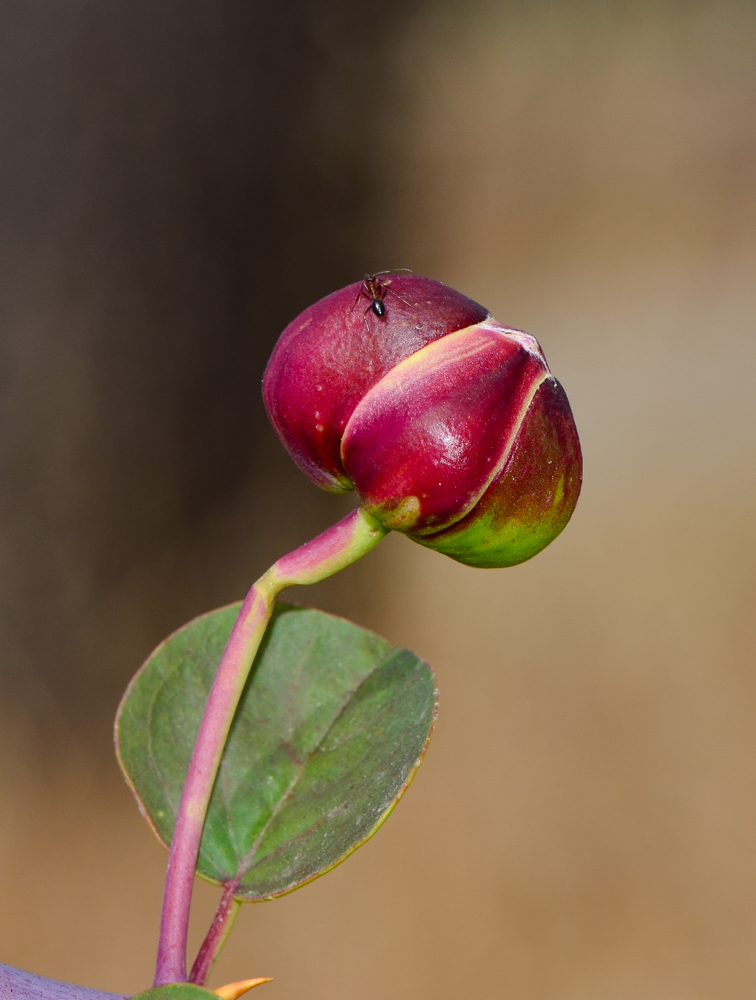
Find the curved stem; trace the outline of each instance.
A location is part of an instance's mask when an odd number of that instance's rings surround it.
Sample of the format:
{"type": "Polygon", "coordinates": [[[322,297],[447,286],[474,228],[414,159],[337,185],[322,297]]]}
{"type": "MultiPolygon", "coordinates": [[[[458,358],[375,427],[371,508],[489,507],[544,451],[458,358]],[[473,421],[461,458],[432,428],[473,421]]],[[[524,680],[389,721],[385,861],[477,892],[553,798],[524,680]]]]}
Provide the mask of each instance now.
{"type": "Polygon", "coordinates": [[[186,777],[172,838],[167,869],[154,986],[186,981],[186,945],[193,882],[205,819],[216,776],[233,717],[256,654],[273,611],[276,597],[287,586],[316,583],[343,569],[370,550],[387,534],[387,530],[360,507],[315,539],[280,559],[252,586],[243,603],[220,662],[206,705],[186,777]]]}
{"type": "Polygon", "coordinates": [[[204,986],[213,965],[224,945],[232,929],[241,906],[241,900],[235,898],[234,894],[238,887],[238,879],[226,884],[211,925],[194,962],[189,977],[189,982],[200,986],[204,986]]]}

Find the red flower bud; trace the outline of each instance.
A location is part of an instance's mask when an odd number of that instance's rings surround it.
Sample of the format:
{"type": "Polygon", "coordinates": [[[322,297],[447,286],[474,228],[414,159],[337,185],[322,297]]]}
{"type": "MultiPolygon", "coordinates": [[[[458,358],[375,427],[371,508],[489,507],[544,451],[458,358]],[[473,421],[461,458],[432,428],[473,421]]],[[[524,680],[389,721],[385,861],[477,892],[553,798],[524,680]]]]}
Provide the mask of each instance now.
{"type": "Polygon", "coordinates": [[[347,286],[307,309],[284,330],[266,369],[262,391],[271,421],[294,460],[320,486],[338,492],[356,489],[366,510],[383,524],[469,565],[492,567],[511,565],[534,556],[564,528],[576,504],[581,485],[581,453],[577,433],[565,392],[550,373],[538,343],[530,335],[495,323],[484,308],[440,283],[425,278],[393,275],[347,286]]]}

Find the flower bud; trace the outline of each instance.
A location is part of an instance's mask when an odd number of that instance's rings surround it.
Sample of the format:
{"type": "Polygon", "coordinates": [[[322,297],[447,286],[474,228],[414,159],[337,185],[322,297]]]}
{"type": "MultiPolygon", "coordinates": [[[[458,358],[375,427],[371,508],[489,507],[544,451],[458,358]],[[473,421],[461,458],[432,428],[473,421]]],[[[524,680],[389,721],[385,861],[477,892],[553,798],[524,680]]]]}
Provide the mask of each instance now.
{"type": "Polygon", "coordinates": [[[390,275],[347,286],[308,308],[285,329],[271,357],[263,381],[264,400],[273,425],[295,461],[319,486],[338,492],[356,489],[366,510],[381,523],[468,565],[487,567],[511,566],[535,555],[564,528],[577,502],[581,481],[581,451],[567,396],[550,372],[536,339],[493,321],[485,308],[438,282],[415,276],[390,275]]]}

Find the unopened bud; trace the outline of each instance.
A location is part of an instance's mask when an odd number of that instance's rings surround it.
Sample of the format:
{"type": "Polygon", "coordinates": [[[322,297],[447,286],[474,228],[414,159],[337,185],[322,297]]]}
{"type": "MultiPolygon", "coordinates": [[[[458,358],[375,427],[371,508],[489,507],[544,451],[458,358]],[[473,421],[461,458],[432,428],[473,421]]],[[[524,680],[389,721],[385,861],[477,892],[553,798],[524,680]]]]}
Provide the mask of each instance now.
{"type": "Polygon", "coordinates": [[[338,492],[356,489],[367,512],[385,525],[469,565],[487,567],[514,565],[534,555],[560,533],[574,510],[581,486],[581,454],[577,432],[565,393],[548,368],[536,339],[495,322],[483,307],[442,284],[422,277],[392,275],[350,285],[308,308],[288,326],[279,339],[265,373],[263,395],[272,423],[295,462],[320,486],[338,492]]]}

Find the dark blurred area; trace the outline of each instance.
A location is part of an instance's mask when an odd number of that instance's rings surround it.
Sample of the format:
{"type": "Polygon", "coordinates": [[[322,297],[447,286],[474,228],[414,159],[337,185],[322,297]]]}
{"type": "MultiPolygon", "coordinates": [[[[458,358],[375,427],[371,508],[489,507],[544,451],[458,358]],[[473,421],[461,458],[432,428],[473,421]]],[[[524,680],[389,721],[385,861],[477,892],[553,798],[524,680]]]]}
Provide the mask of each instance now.
{"type": "Polygon", "coordinates": [[[111,711],[135,662],[164,631],[213,602],[228,599],[261,567],[260,538],[291,544],[332,517],[327,504],[293,474],[265,419],[258,389],[266,359],[281,328],[308,303],[373,268],[380,245],[380,188],[370,157],[381,130],[376,114],[388,82],[381,63],[388,38],[411,12],[411,5],[383,5],[380,18],[360,3],[66,3],[7,3],[0,10],[3,157],[1,180],[2,300],[2,600],[3,692],[44,729],[102,730],[103,710],[111,711]],[[237,579],[225,560],[203,565],[200,536],[244,492],[247,507],[232,545],[245,554],[237,579]],[[259,506],[249,500],[257,489],[267,494],[259,506]]]}
{"type": "MultiPolygon", "coordinates": [[[[410,792],[377,838],[329,876],[280,901],[244,909],[211,983],[271,974],[270,1000],[513,998],[529,1000],[750,1000],[756,988],[756,520],[756,8],[749,2],[523,2],[307,3],[38,3],[0,4],[0,405],[1,409],[0,736],[0,961],[115,992],[145,988],[153,963],[165,856],[139,816],[111,758],[110,723],[125,682],[162,637],[194,615],[238,597],[275,558],[340,518],[355,501],[318,492],[293,466],[268,426],[258,392],[265,360],[281,328],[308,303],[369,271],[402,266],[447,282],[538,337],[573,406],[585,452],[585,492],[566,532],[536,560],[507,571],[473,571],[392,535],[361,564],[295,598],[353,618],[428,658],[440,675],[441,713],[435,740],[410,792]]],[[[218,892],[198,885],[194,943],[205,933],[218,892]]]]}

